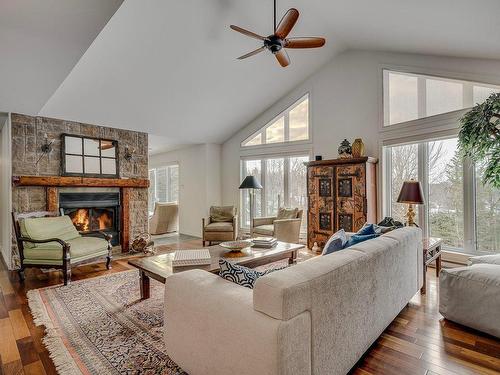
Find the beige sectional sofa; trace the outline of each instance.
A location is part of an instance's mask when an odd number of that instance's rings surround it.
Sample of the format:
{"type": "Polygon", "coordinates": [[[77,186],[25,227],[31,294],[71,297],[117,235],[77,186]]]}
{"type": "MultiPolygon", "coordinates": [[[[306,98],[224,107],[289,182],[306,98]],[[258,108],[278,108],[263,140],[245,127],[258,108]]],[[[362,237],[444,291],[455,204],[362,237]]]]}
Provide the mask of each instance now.
{"type": "Polygon", "coordinates": [[[168,355],[190,375],[268,374],[297,375],[346,374],[418,291],[422,283],[422,252],[421,231],[416,228],[403,228],[327,256],[320,256],[259,278],[253,290],[237,285],[208,272],[194,270],[173,274],[165,283],[165,339],[168,355]]]}

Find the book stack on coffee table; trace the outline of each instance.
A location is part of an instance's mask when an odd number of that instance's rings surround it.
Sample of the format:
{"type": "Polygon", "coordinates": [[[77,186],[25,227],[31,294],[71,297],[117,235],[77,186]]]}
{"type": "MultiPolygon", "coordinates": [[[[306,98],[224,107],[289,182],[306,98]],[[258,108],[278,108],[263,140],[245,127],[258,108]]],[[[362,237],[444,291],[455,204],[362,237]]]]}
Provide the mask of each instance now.
{"type": "Polygon", "coordinates": [[[260,248],[271,248],[277,245],[277,239],[272,237],[258,237],[256,238],[252,238],[253,246],[253,247],[260,248]]]}

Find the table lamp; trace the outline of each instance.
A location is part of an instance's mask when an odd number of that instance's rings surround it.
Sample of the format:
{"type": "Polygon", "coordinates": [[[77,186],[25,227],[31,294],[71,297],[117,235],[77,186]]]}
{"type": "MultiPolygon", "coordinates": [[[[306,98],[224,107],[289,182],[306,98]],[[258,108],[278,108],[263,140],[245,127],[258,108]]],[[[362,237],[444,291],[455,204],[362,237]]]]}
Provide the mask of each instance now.
{"type": "Polygon", "coordinates": [[[422,188],[420,182],[412,179],[403,183],[397,202],[400,203],[408,204],[408,210],[406,216],[407,219],[406,224],[408,226],[419,226],[414,222],[415,214],[413,207],[414,204],[424,204],[423,193],[422,188]]]}
{"type": "Polygon", "coordinates": [[[250,229],[252,228],[255,209],[254,211],[254,193],[255,189],[262,189],[263,187],[258,181],[255,176],[250,175],[245,177],[245,178],[239,187],[239,189],[249,189],[250,207],[250,229]]]}

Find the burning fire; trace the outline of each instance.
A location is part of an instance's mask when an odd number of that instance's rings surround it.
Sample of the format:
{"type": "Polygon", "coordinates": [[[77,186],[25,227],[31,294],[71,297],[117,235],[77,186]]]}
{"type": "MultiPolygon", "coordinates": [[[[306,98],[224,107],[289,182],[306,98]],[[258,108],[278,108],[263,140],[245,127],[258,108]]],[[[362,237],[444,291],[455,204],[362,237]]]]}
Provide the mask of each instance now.
{"type": "Polygon", "coordinates": [[[111,213],[106,211],[98,210],[93,210],[85,208],[81,208],[70,214],[73,223],[79,232],[87,232],[93,230],[104,230],[109,229],[113,227],[113,217],[111,213]]]}
{"type": "Polygon", "coordinates": [[[108,212],[104,212],[98,217],[99,229],[100,230],[106,229],[112,227],[112,219],[109,213],[108,212]]]}
{"type": "Polygon", "coordinates": [[[89,210],[87,209],[78,209],[72,218],[72,220],[76,228],[80,231],[88,231],[89,229],[89,210]]]}

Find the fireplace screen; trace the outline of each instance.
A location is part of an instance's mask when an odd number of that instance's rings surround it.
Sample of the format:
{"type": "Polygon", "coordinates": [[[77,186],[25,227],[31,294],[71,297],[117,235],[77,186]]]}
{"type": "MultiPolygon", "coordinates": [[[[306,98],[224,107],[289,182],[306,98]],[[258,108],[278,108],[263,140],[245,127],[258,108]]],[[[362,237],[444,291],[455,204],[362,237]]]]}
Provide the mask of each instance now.
{"type": "Polygon", "coordinates": [[[116,246],[119,242],[120,224],[120,198],[119,193],[98,192],[86,193],[59,193],[59,203],[61,214],[69,216],[78,231],[84,234],[93,231],[102,231],[113,235],[112,244],[116,246]]]}
{"type": "Polygon", "coordinates": [[[65,214],[69,216],[76,228],[80,232],[86,232],[99,230],[104,231],[114,229],[115,213],[113,208],[79,208],[77,209],[67,209],[65,214]]]}

